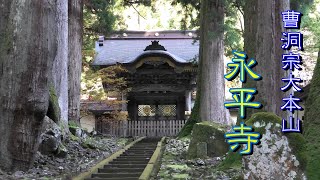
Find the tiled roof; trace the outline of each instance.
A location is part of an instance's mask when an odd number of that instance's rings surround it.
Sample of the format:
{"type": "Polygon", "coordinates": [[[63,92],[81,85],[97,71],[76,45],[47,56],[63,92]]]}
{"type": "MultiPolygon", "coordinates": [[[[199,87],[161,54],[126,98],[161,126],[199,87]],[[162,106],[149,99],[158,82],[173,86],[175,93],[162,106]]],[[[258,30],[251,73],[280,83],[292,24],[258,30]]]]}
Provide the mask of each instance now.
{"type": "Polygon", "coordinates": [[[103,114],[105,112],[109,112],[118,110],[122,110],[121,109],[120,105],[108,105],[107,102],[99,101],[81,101],[81,109],[85,109],[95,114],[103,114]]]}
{"type": "MultiPolygon", "coordinates": [[[[94,61],[92,65],[110,65],[118,63],[128,63],[132,62],[138,58],[141,54],[156,53],[165,54],[170,56],[178,62],[183,63],[189,62],[198,57],[199,51],[199,42],[194,43],[193,37],[182,37],[180,36],[176,37],[167,35],[166,37],[162,36],[156,37],[145,36],[141,37],[136,37],[130,38],[130,36],[126,34],[127,36],[125,39],[124,37],[118,38],[108,38],[103,42],[103,46],[99,46],[97,41],[96,44],[96,56],[94,61]],[[150,51],[145,51],[143,50],[155,40],[158,40],[160,45],[164,46],[167,51],[154,50],[150,51]]],[[[158,33],[161,34],[161,32],[158,33]]]]}
{"type": "Polygon", "coordinates": [[[83,109],[94,110],[105,110],[107,111],[118,110],[118,107],[116,107],[113,105],[109,105],[107,101],[92,101],[86,100],[88,101],[81,101],[81,106],[83,109]]]}

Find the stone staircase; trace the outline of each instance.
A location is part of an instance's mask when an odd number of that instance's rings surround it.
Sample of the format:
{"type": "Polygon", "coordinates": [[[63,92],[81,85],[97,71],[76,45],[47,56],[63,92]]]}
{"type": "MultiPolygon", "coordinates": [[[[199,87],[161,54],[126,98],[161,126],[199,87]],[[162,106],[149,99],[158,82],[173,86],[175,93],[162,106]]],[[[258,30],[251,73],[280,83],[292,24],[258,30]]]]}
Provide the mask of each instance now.
{"type": "Polygon", "coordinates": [[[98,170],[98,173],[92,174],[91,178],[87,178],[84,180],[137,180],[140,176],[144,170],[157,146],[157,144],[160,139],[154,138],[147,138],[149,139],[144,139],[138,142],[119,156],[119,157],[115,159],[101,169],[98,170]]]}

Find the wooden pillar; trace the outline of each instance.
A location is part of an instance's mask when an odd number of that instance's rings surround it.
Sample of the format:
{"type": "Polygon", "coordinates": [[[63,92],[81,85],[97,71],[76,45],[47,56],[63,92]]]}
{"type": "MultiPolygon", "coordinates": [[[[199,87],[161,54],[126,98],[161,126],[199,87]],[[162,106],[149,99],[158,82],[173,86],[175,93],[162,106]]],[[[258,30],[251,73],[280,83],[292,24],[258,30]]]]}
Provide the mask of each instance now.
{"type": "Polygon", "coordinates": [[[159,102],[157,101],[155,101],[155,110],[156,108],[155,115],[155,120],[159,120],[159,110],[158,105],[159,107],[159,102]]]}
{"type": "Polygon", "coordinates": [[[185,118],[185,113],[186,105],[186,101],[185,96],[181,96],[180,101],[181,101],[180,105],[181,103],[181,107],[180,112],[181,116],[180,120],[184,120],[185,118]]]}
{"type": "Polygon", "coordinates": [[[95,115],[95,131],[98,133],[102,133],[102,117],[97,115],[95,115]]]}
{"type": "Polygon", "coordinates": [[[185,94],[185,101],[186,107],[185,111],[187,111],[191,112],[191,105],[192,107],[191,100],[191,93],[193,93],[189,90],[187,90],[185,94]]]}
{"type": "Polygon", "coordinates": [[[133,97],[132,96],[128,96],[128,101],[127,105],[128,115],[130,120],[134,120],[134,101],[135,101],[133,97]]]}
{"type": "MultiPolygon", "coordinates": [[[[122,103],[121,111],[122,110],[123,111],[127,111],[127,103],[122,103]]],[[[121,101],[123,101],[123,102],[127,100],[127,96],[123,93],[121,93],[121,101]]]]}
{"type": "Polygon", "coordinates": [[[179,96],[179,98],[177,100],[177,120],[181,120],[185,119],[184,115],[185,111],[185,100],[184,96],[179,96]]]}
{"type": "Polygon", "coordinates": [[[134,100],[133,107],[134,105],[133,110],[134,115],[133,113],[134,120],[133,118],[134,121],[138,120],[138,104],[136,100],[134,100]]]}

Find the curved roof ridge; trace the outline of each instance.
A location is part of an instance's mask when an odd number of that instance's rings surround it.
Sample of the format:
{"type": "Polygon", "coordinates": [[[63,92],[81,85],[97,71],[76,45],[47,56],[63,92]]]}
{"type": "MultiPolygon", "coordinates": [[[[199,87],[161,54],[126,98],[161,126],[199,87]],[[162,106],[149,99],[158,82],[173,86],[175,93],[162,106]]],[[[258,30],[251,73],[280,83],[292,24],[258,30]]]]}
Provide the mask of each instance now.
{"type": "MultiPolygon", "coordinates": [[[[99,42],[96,42],[96,55],[93,63],[91,64],[98,66],[103,65],[101,66],[107,65],[106,66],[115,64],[120,63],[126,63],[131,62],[139,56],[144,53],[149,51],[142,51],[149,45],[150,45],[152,40],[140,39],[135,40],[104,40],[103,46],[99,46],[99,42]]],[[[167,55],[171,57],[179,63],[187,63],[194,59],[197,59],[199,52],[199,42],[194,43],[194,39],[152,39],[159,41],[160,44],[164,46],[167,51],[167,55]]],[[[154,50],[148,50],[150,51],[157,52],[154,50]]]]}
{"type": "Polygon", "coordinates": [[[170,56],[172,59],[179,63],[190,63],[186,61],[178,56],[171,53],[167,51],[157,50],[149,50],[151,51],[146,51],[137,56],[136,58],[128,62],[125,63],[128,64],[133,63],[141,59],[141,57],[150,55],[154,55],[161,54],[170,56]]]}

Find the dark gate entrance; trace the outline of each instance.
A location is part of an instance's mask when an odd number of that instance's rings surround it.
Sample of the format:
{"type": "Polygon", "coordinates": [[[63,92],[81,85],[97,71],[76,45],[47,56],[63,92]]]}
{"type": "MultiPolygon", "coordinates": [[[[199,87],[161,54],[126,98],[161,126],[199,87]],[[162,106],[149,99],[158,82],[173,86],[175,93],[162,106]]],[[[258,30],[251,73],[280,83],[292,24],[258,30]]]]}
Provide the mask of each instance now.
{"type": "Polygon", "coordinates": [[[176,113],[177,115],[176,109],[176,105],[174,104],[162,105],[154,104],[152,105],[138,105],[138,120],[171,120],[176,119],[176,113]]]}
{"type": "Polygon", "coordinates": [[[167,92],[165,93],[161,92],[156,93],[131,93],[128,98],[129,101],[128,106],[128,111],[130,120],[169,120],[173,120],[177,119],[181,120],[184,119],[185,107],[185,96],[181,93],[177,93],[167,92]]]}

